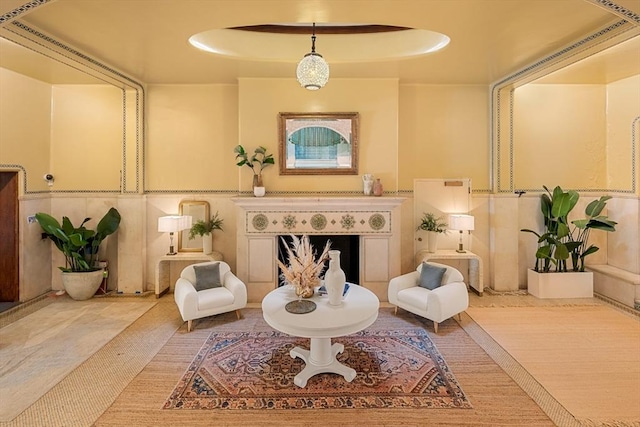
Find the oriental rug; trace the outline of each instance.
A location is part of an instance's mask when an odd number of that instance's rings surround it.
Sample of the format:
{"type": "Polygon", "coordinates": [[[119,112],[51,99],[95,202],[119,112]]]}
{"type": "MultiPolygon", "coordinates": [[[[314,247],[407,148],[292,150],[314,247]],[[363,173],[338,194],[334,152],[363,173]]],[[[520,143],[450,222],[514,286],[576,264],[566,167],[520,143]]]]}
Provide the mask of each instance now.
{"type": "Polygon", "coordinates": [[[245,332],[212,332],[165,403],[162,409],[212,409],[223,410],[282,409],[417,408],[473,408],[439,352],[423,329],[369,330],[332,340],[344,344],[344,351],[337,360],[357,370],[357,377],[350,383],[338,374],[320,374],[310,378],[305,389],[294,385],[294,378],[305,366],[300,358],[292,359],[288,352],[297,345],[308,349],[309,339],[292,337],[275,331],[245,332]]]}

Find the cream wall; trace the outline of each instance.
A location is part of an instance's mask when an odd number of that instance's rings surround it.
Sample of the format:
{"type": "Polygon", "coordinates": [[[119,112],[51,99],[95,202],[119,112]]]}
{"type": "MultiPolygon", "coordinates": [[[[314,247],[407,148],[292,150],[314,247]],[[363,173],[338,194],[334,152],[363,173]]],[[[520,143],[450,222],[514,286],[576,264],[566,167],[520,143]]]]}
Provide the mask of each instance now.
{"type": "Polygon", "coordinates": [[[515,188],[532,189],[541,189],[544,184],[551,188],[559,184],[564,188],[585,189],[607,189],[606,132],[607,126],[606,103],[606,87],[602,85],[565,85],[529,84],[515,89],[513,126],[514,154],[513,172],[515,188]]]}
{"type": "MultiPolygon", "coordinates": [[[[640,172],[640,155],[638,155],[638,144],[640,144],[640,74],[606,85],[606,98],[607,126],[606,130],[607,144],[607,178],[608,188],[622,190],[632,190],[632,182],[631,145],[633,136],[632,132],[635,127],[635,135],[636,151],[635,166],[636,174],[640,172]]],[[[636,194],[640,195],[640,189],[636,183],[636,194]]]]}
{"type": "Polygon", "coordinates": [[[414,178],[471,178],[473,190],[490,190],[489,87],[480,85],[401,85],[399,90],[400,110],[399,119],[398,170],[400,190],[412,191],[414,178]]]}
{"type": "Polygon", "coordinates": [[[22,166],[28,172],[27,181],[27,186],[30,191],[48,191],[48,187],[42,176],[50,171],[51,100],[52,94],[52,89],[50,85],[0,67],[0,164],[10,164],[22,166]]]}
{"type": "Polygon", "coordinates": [[[238,87],[234,85],[150,85],[147,92],[148,134],[146,148],[145,168],[146,189],[150,191],[196,190],[236,191],[238,187],[237,170],[234,160],[233,149],[238,142],[238,87]]]}
{"type": "MultiPolygon", "coordinates": [[[[358,112],[360,116],[359,147],[359,174],[370,173],[381,180],[386,191],[395,191],[397,187],[398,133],[398,82],[394,79],[332,79],[321,91],[308,91],[301,88],[295,79],[239,79],[239,141],[249,151],[260,145],[267,147],[278,161],[278,144],[277,121],[279,112],[358,112]]],[[[362,191],[361,176],[339,175],[306,176],[298,175],[279,176],[277,165],[267,168],[263,174],[267,191],[305,191],[309,192],[362,191]]],[[[245,166],[239,173],[239,189],[249,192],[253,175],[245,166]]]]}
{"type": "Polygon", "coordinates": [[[51,171],[55,177],[54,190],[114,191],[118,192],[120,188],[120,173],[122,161],[122,143],[123,139],[122,114],[122,91],[110,85],[53,85],[51,101],[52,105],[51,128],[51,171]]]}

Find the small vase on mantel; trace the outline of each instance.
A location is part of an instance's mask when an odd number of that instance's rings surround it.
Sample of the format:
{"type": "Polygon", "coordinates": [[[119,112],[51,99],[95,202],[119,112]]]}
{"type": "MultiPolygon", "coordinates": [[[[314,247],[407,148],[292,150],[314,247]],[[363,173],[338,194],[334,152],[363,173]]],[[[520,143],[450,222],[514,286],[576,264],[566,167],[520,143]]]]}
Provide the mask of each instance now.
{"type": "Polygon", "coordinates": [[[265,195],[265,188],[263,184],[262,175],[260,174],[254,174],[253,179],[253,184],[254,196],[259,197],[261,197],[265,195]]]}
{"type": "Polygon", "coordinates": [[[383,192],[383,186],[379,178],[377,179],[376,179],[373,185],[373,192],[374,196],[382,196],[383,192]]]}
{"type": "Polygon", "coordinates": [[[324,282],[329,300],[329,305],[338,306],[342,304],[342,297],[346,281],[346,276],[340,265],[340,251],[336,250],[331,250],[328,252],[330,260],[329,268],[325,274],[324,282]]]}

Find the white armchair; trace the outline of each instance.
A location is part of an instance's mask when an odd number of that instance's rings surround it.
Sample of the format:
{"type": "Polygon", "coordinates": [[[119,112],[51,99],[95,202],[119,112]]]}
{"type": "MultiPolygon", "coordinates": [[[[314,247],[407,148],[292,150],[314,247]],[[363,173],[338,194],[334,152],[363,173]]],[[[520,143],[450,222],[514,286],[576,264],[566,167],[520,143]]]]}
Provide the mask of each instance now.
{"type": "Polygon", "coordinates": [[[466,310],[469,304],[467,288],[462,275],[457,269],[447,265],[429,262],[433,266],[446,268],[442,281],[440,286],[432,290],[419,286],[422,267],[422,263],[417,267],[416,271],[394,278],[389,282],[388,293],[388,299],[390,303],[395,305],[395,312],[400,307],[410,312],[433,321],[435,334],[438,332],[438,324],[445,320],[466,310]]]}
{"type": "Polygon", "coordinates": [[[192,320],[236,310],[236,315],[240,320],[240,309],[246,307],[247,301],[247,293],[245,284],[232,273],[228,264],[221,261],[215,261],[190,265],[184,268],[175,285],[174,298],[183,320],[188,322],[188,333],[192,328],[192,320]],[[196,291],[196,279],[195,266],[206,266],[219,263],[219,275],[222,286],[196,291]]]}

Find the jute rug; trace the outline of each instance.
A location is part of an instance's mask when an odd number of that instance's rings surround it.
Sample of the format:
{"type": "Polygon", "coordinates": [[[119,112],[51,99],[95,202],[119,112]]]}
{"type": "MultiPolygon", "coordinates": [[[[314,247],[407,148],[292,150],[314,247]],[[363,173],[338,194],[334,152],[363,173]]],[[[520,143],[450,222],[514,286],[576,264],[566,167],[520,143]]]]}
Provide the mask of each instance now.
{"type": "Polygon", "coordinates": [[[163,409],[207,409],[230,410],[264,409],[433,408],[468,408],[472,407],[449,368],[423,328],[404,330],[366,330],[357,334],[333,339],[346,347],[338,357],[339,361],[355,369],[358,375],[349,383],[340,375],[327,373],[313,376],[303,389],[295,385],[294,378],[304,367],[304,362],[298,358],[292,359],[289,353],[294,346],[308,348],[309,340],[289,336],[275,331],[253,332],[212,332],[165,404],[163,409]]]}

